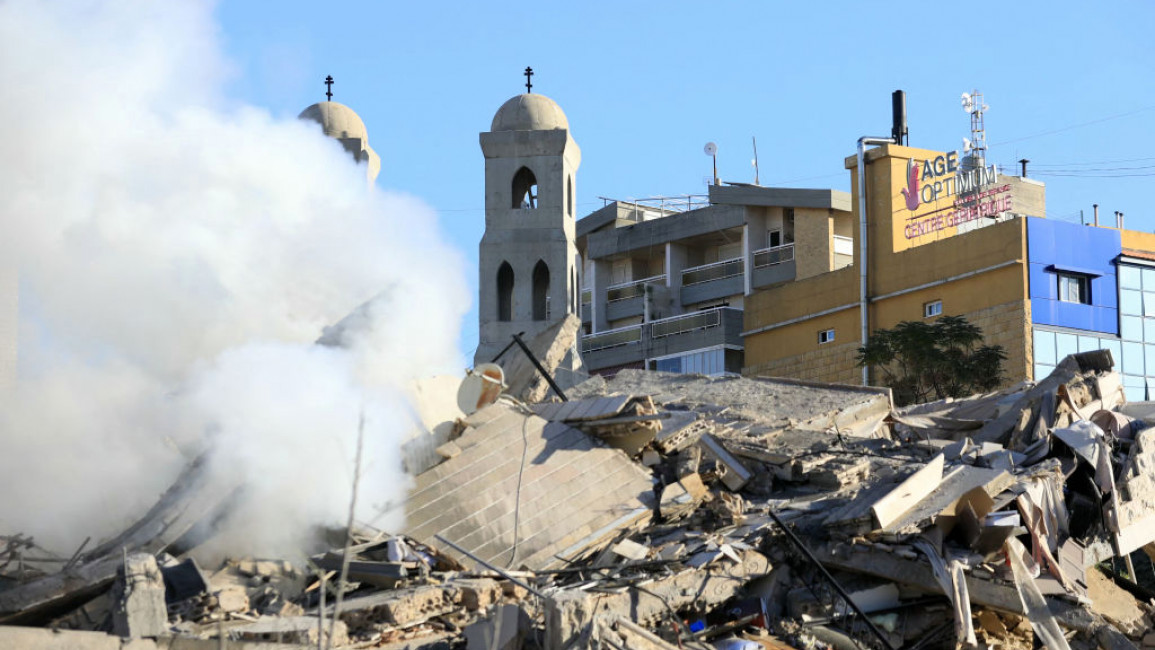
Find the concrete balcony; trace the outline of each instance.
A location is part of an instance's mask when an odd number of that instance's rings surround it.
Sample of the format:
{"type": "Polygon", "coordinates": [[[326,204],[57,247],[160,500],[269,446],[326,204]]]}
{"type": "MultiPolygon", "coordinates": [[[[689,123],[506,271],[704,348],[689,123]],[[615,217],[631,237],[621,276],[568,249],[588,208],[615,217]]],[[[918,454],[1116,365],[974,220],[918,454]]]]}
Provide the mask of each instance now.
{"type": "Polygon", "coordinates": [[[752,253],[753,263],[752,286],[756,288],[787,281],[793,280],[796,275],[794,256],[794,243],[757,250],[752,253]]]}
{"type": "Polygon", "coordinates": [[[647,285],[654,284],[664,285],[667,277],[663,274],[625,283],[616,284],[607,288],[606,319],[611,322],[626,318],[641,316],[644,312],[644,298],[647,285]]]}
{"type": "Polygon", "coordinates": [[[743,313],[741,309],[722,307],[663,319],[644,324],[615,329],[581,337],[582,358],[591,371],[639,362],[647,359],[683,353],[721,345],[742,347],[743,313]]]}
{"type": "Polygon", "coordinates": [[[690,305],[744,293],[744,261],[741,257],[689,268],[682,271],[682,283],[680,298],[682,305],[690,305]]]}
{"type": "Polygon", "coordinates": [[[742,346],[743,310],[734,308],[722,307],[659,320],[648,324],[647,341],[647,358],[658,357],[687,352],[714,346],[723,345],[742,346]]]}
{"type": "Polygon", "coordinates": [[[582,336],[581,347],[583,361],[591,370],[622,365],[643,360],[645,356],[643,336],[644,325],[635,325],[582,336]]]}

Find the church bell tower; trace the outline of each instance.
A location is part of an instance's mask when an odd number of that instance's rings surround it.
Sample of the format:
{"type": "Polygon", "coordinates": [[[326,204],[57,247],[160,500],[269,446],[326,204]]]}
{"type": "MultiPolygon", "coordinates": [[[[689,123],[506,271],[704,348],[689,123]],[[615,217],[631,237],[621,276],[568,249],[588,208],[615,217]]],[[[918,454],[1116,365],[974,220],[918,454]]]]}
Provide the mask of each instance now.
{"type": "Polygon", "coordinates": [[[527,92],[509,99],[497,111],[489,131],[479,134],[485,161],[485,231],[479,248],[479,344],[474,363],[487,363],[511,341],[513,334],[523,333],[527,341],[570,314],[580,314],[579,259],[575,237],[575,175],[580,163],[580,150],[569,132],[568,120],[559,106],[546,96],[532,93],[531,70],[527,68],[527,92]]]}

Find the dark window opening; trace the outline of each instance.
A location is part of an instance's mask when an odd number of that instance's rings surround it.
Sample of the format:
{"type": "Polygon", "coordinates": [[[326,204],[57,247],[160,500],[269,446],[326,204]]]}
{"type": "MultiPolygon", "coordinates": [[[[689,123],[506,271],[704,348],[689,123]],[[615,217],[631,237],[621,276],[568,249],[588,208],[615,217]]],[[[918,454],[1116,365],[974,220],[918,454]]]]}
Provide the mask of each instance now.
{"type": "Polygon", "coordinates": [[[532,281],[533,285],[533,320],[549,320],[550,316],[550,299],[549,295],[550,273],[548,268],[544,261],[539,260],[534,269],[532,281]]]}
{"type": "Polygon", "coordinates": [[[527,167],[523,167],[518,170],[513,179],[512,186],[512,198],[513,196],[512,208],[517,209],[535,209],[537,206],[537,195],[538,189],[535,175],[527,167]]]}
{"type": "Polygon", "coordinates": [[[569,216],[572,217],[574,216],[573,205],[573,181],[572,176],[567,179],[567,211],[569,216]]]}
{"type": "Polygon", "coordinates": [[[1059,301],[1084,304],[1091,304],[1089,277],[1083,275],[1063,273],[1058,273],[1058,279],[1059,301]]]}
{"type": "Polygon", "coordinates": [[[513,289],[514,287],[514,272],[508,262],[503,262],[499,268],[497,275],[497,290],[498,298],[497,302],[498,312],[497,317],[499,321],[507,322],[512,321],[513,289]]]}

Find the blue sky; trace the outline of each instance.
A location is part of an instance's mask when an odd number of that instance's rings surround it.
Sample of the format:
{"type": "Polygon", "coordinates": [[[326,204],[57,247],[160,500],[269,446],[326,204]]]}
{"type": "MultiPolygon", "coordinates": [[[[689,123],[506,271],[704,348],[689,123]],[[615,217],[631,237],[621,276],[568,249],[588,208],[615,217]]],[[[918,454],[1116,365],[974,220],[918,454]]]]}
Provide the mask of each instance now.
{"type": "MultiPolygon", "coordinates": [[[[723,180],[753,182],[751,137],[757,137],[762,185],[850,189],[843,162],[859,136],[889,134],[891,90],[907,90],[911,145],[940,150],[959,149],[970,124],[959,104],[960,93],[977,88],[985,94],[989,160],[1016,170],[1018,158],[1030,158],[1029,175],[1046,181],[1048,217],[1077,221],[1097,201],[1102,214],[1124,211],[1129,229],[1155,230],[1155,214],[1147,207],[1155,186],[1155,88],[1151,82],[1155,45],[1148,32],[1155,19],[1155,3],[1016,2],[1012,3],[739,2],[421,3],[224,0],[217,8],[222,40],[235,68],[227,89],[230,98],[288,117],[324,97],[323,77],[335,76],[334,99],[355,109],[366,122],[372,145],[383,160],[378,186],[415,195],[436,208],[447,236],[476,268],[477,245],[483,232],[483,161],[477,139],[503,101],[524,90],[523,68],[534,67],[534,90],[558,101],[584,154],[577,178],[579,216],[602,206],[601,196],[621,199],[703,193],[711,162],[701,151],[707,141],[717,142],[719,173],[723,180]]],[[[477,338],[475,310],[463,322],[462,353],[470,359],[477,338]]]]}

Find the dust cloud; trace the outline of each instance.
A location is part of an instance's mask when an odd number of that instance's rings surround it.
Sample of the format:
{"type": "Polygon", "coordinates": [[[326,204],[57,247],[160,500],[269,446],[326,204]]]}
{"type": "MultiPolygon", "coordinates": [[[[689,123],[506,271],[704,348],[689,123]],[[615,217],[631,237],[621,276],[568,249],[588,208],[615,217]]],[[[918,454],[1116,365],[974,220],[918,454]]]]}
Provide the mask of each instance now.
{"type": "Polygon", "coordinates": [[[348,505],[357,432],[362,413],[366,422],[361,511],[402,499],[408,482],[401,469],[398,440],[410,428],[402,388],[410,378],[458,370],[457,332],[469,302],[461,255],[444,242],[433,212],[416,198],[367,186],[364,171],[314,124],[274,118],[268,111],[229,100],[222,83],[233,73],[222,52],[211,7],[202,2],[11,1],[0,3],[0,169],[0,264],[18,274],[19,376],[0,401],[0,534],[27,533],[56,552],[69,555],[83,538],[113,535],[146,510],[192,458],[208,450],[219,480],[243,480],[247,496],[225,535],[230,553],[291,553],[311,525],[343,525],[348,505]],[[369,300],[361,328],[347,336],[345,348],[313,345],[324,329],[369,300]]]}

